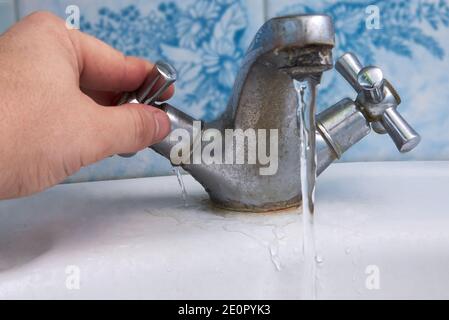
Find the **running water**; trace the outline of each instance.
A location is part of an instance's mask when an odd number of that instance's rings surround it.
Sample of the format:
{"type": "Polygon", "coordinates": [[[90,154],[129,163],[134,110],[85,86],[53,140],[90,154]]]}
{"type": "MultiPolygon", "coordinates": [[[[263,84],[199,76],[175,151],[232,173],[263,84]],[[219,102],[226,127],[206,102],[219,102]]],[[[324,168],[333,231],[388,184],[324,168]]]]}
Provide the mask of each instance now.
{"type": "Polygon", "coordinates": [[[173,171],[176,175],[177,179],[181,189],[183,203],[186,208],[188,206],[187,201],[187,194],[185,186],[180,169],[179,167],[173,167],[173,171]]]}
{"type": "Polygon", "coordinates": [[[316,106],[316,89],[317,83],[311,78],[307,78],[301,81],[294,80],[294,86],[297,92],[298,99],[297,116],[297,125],[300,130],[300,166],[301,174],[300,178],[301,182],[302,197],[303,237],[304,277],[304,291],[307,298],[316,299],[317,290],[316,281],[316,253],[313,223],[315,188],[317,162],[315,134],[316,128],[315,122],[316,106]]]}

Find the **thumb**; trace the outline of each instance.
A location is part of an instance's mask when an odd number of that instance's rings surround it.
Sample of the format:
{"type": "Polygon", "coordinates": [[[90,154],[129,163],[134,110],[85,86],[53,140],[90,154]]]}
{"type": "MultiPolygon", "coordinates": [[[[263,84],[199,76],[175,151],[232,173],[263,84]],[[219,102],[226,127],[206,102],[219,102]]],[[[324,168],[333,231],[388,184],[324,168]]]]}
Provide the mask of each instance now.
{"type": "Polygon", "coordinates": [[[131,153],[136,152],[161,141],[170,133],[170,121],[165,112],[156,108],[150,106],[135,104],[126,104],[119,107],[100,107],[98,111],[102,113],[99,118],[102,123],[101,146],[100,145],[101,153],[100,157],[107,157],[114,154],[131,153]]]}

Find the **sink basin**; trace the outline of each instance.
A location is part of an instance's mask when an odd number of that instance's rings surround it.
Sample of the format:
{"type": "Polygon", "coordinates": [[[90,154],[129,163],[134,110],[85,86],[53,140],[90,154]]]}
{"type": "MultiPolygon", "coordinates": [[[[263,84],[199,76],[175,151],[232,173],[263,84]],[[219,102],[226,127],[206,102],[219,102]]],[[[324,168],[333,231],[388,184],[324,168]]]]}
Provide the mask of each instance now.
{"type": "MultiPolygon", "coordinates": [[[[32,298],[49,299],[94,299],[295,299],[308,298],[304,286],[312,281],[304,276],[303,240],[300,210],[290,210],[268,214],[248,214],[224,211],[211,206],[206,193],[198,183],[189,176],[184,176],[188,195],[187,205],[183,203],[176,177],[165,177],[60,185],[48,191],[30,198],[0,202],[0,299],[32,298]]],[[[315,290],[318,299],[449,298],[449,196],[449,162],[384,162],[380,163],[346,163],[333,165],[318,179],[315,225],[314,229],[317,249],[315,290]]]]}

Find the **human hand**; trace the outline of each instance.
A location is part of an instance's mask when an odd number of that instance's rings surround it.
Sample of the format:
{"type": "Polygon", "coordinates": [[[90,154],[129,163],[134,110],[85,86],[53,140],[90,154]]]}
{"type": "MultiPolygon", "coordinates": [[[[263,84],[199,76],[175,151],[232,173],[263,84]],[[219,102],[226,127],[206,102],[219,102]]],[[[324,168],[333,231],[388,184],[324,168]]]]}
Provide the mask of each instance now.
{"type": "MultiPolygon", "coordinates": [[[[136,152],[162,140],[170,132],[170,123],[166,114],[162,111],[153,107],[135,104],[112,108],[108,108],[121,92],[136,90],[151,70],[153,65],[138,58],[127,57],[102,42],[79,31],[67,29],[64,21],[49,13],[40,12],[32,14],[21,21],[0,37],[0,199],[13,198],[32,194],[57,184],[83,167],[115,154],[136,152]]],[[[172,86],[163,96],[163,100],[170,98],[174,90],[172,86]]]]}

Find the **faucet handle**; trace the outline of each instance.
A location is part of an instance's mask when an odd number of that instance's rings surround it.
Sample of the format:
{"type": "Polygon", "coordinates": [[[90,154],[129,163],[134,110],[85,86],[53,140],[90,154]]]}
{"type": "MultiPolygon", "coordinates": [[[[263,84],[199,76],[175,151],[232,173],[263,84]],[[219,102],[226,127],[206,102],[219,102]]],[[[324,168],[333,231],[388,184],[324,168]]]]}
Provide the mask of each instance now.
{"type": "Polygon", "coordinates": [[[374,103],[378,103],[383,100],[384,96],[383,92],[385,79],[384,79],[382,70],[378,67],[372,66],[363,67],[357,57],[351,53],[344,53],[337,61],[335,66],[337,70],[349,83],[353,87],[357,93],[363,92],[366,96],[368,100],[374,103]]]}
{"type": "MultiPolygon", "coordinates": [[[[149,74],[141,86],[134,92],[127,92],[122,95],[116,105],[121,105],[127,103],[139,103],[148,105],[152,105],[160,99],[165,92],[177,79],[177,72],[175,68],[167,62],[161,61],[157,61],[153,69],[149,74]]],[[[119,154],[122,158],[128,158],[133,157],[136,153],[119,154]]]]}
{"type": "Polygon", "coordinates": [[[395,144],[398,150],[402,153],[408,152],[414,149],[418,145],[421,140],[420,136],[408,123],[394,107],[390,107],[385,110],[382,115],[381,119],[381,123],[395,144]]]}
{"type": "Polygon", "coordinates": [[[160,60],[155,63],[153,69],[149,73],[144,81],[138,89],[134,92],[124,92],[116,104],[119,106],[128,103],[139,103],[149,105],[154,104],[161,96],[177,79],[177,71],[173,66],[166,62],[160,60]]]}
{"type": "Polygon", "coordinates": [[[361,69],[357,76],[357,81],[363,93],[366,97],[367,101],[374,103],[379,103],[385,98],[384,91],[384,84],[385,82],[382,71],[379,67],[369,66],[361,69]]]}
{"type": "Polygon", "coordinates": [[[151,71],[147,78],[141,86],[136,93],[136,98],[141,104],[151,105],[157,101],[161,96],[172,84],[176,82],[177,78],[177,72],[175,68],[167,62],[161,61],[157,61],[154,67],[153,71],[151,71]]]}
{"type": "Polygon", "coordinates": [[[358,80],[358,76],[363,67],[359,60],[354,54],[348,52],[344,54],[336,61],[335,66],[336,69],[354,89],[358,94],[362,89],[360,85],[358,80]]]}
{"type": "Polygon", "coordinates": [[[379,67],[371,66],[364,67],[353,53],[346,53],[338,59],[335,66],[338,72],[345,78],[358,94],[356,103],[359,105],[366,118],[371,122],[377,133],[388,133],[391,138],[400,152],[408,152],[415,148],[419,143],[421,139],[419,134],[414,130],[400,114],[397,110],[397,107],[401,101],[399,96],[389,82],[384,78],[382,70],[379,67]]]}

